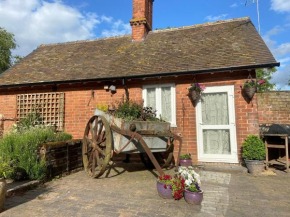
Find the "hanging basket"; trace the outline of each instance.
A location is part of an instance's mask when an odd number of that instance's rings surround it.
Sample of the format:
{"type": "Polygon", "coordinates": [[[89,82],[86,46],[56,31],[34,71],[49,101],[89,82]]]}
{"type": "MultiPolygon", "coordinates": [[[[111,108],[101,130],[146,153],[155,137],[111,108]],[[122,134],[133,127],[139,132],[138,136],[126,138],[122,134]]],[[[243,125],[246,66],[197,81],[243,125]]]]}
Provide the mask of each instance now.
{"type": "Polygon", "coordinates": [[[247,96],[251,99],[253,98],[257,90],[257,87],[255,86],[248,86],[243,88],[247,96]]]}
{"type": "Polygon", "coordinates": [[[188,96],[194,101],[198,100],[201,94],[201,92],[200,91],[192,90],[193,91],[189,91],[188,96]]]}

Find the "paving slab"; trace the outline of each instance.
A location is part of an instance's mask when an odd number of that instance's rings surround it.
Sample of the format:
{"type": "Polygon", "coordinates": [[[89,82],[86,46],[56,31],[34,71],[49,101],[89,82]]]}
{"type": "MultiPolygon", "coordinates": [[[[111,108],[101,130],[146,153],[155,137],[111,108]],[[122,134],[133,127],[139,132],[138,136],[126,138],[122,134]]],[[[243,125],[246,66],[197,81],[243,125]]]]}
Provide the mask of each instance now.
{"type": "MultiPolygon", "coordinates": [[[[289,182],[290,178],[289,174],[280,174],[276,176],[253,176],[243,173],[199,171],[202,181],[202,187],[204,191],[204,199],[201,206],[191,205],[187,204],[183,199],[179,201],[169,200],[163,199],[159,197],[156,189],[156,179],[157,175],[156,171],[150,171],[145,169],[143,165],[139,164],[117,164],[112,167],[109,173],[98,179],[91,178],[83,171],[46,183],[38,188],[27,192],[22,195],[12,197],[7,199],[4,205],[4,210],[0,216],[24,217],[45,216],[114,216],[118,217],[151,216],[239,216],[290,216],[290,193],[289,182]]],[[[165,172],[172,175],[174,170],[170,170],[165,172]]]]}

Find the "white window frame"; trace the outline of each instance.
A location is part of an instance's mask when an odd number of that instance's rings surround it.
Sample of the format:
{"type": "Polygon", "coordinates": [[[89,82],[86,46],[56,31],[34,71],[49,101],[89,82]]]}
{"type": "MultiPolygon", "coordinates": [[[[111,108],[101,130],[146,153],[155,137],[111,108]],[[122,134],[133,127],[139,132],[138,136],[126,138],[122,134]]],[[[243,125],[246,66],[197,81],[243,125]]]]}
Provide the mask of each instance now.
{"type": "Polygon", "coordinates": [[[156,113],[159,118],[162,110],[162,108],[161,101],[162,103],[161,96],[161,88],[164,87],[171,87],[171,113],[172,121],[169,123],[171,123],[171,127],[177,127],[176,122],[176,97],[175,84],[173,83],[167,83],[167,84],[149,85],[144,85],[143,87],[142,96],[144,101],[144,105],[146,108],[147,104],[147,88],[155,88],[156,90],[156,108],[157,112],[156,113]]]}

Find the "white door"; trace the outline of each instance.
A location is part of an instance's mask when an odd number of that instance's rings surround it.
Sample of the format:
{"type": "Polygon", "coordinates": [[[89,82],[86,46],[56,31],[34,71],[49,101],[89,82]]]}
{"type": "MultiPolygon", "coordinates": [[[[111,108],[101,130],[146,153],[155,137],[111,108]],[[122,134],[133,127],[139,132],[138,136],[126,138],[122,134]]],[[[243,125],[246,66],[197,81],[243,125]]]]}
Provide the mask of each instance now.
{"type": "Polygon", "coordinates": [[[196,108],[197,132],[198,154],[198,160],[202,162],[215,162],[238,163],[236,132],[235,114],[234,97],[234,86],[217,86],[213,87],[207,87],[201,96],[196,108]]]}

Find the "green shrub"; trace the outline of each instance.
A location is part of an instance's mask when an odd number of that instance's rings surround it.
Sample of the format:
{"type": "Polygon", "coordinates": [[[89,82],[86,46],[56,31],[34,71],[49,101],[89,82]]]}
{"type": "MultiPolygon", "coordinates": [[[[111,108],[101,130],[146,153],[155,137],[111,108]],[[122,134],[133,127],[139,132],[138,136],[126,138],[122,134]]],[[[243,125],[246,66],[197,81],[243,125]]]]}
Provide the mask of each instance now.
{"type": "Polygon", "coordinates": [[[16,130],[19,132],[30,129],[32,127],[39,126],[44,124],[40,113],[36,111],[34,111],[26,116],[26,118],[20,120],[18,124],[17,125],[16,130]]]}
{"type": "Polygon", "coordinates": [[[249,135],[245,141],[244,142],[242,148],[242,157],[247,160],[264,160],[265,158],[265,147],[263,141],[257,136],[253,135],[249,135]]]}
{"type": "Polygon", "coordinates": [[[72,139],[72,135],[65,132],[61,132],[61,133],[56,134],[55,142],[60,141],[64,141],[71,140],[72,139]]]}
{"type": "Polygon", "coordinates": [[[116,113],[115,111],[115,116],[119,118],[121,118],[127,120],[136,120],[140,118],[141,117],[142,107],[142,106],[135,102],[130,101],[128,102],[127,102],[122,101],[118,103],[118,107],[116,113]]]}
{"type": "Polygon", "coordinates": [[[15,171],[15,164],[12,162],[3,162],[2,158],[1,160],[0,158],[0,178],[6,178],[13,179],[15,171]]]}
{"type": "Polygon", "coordinates": [[[159,118],[156,117],[156,112],[158,112],[151,107],[144,107],[143,109],[142,105],[139,104],[133,101],[127,101],[129,102],[122,101],[118,103],[116,111],[114,113],[115,117],[121,118],[125,120],[138,121],[159,121],[164,122],[164,121],[161,117],[159,118]]]}
{"type": "MultiPolygon", "coordinates": [[[[15,167],[22,168],[25,170],[31,180],[37,179],[41,179],[45,178],[46,173],[46,169],[45,160],[41,161],[37,152],[37,149],[39,145],[44,143],[58,141],[68,140],[73,137],[69,134],[65,133],[55,134],[53,128],[41,127],[31,127],[27,130],[23,130],[20,132],[16,132],[8,134],[0,141],[0,156],[3,162],[9,164],[6,162],[15,162],[15,167]]],[[[7,167],[4,171],[8,171],[7,167]]]]}

